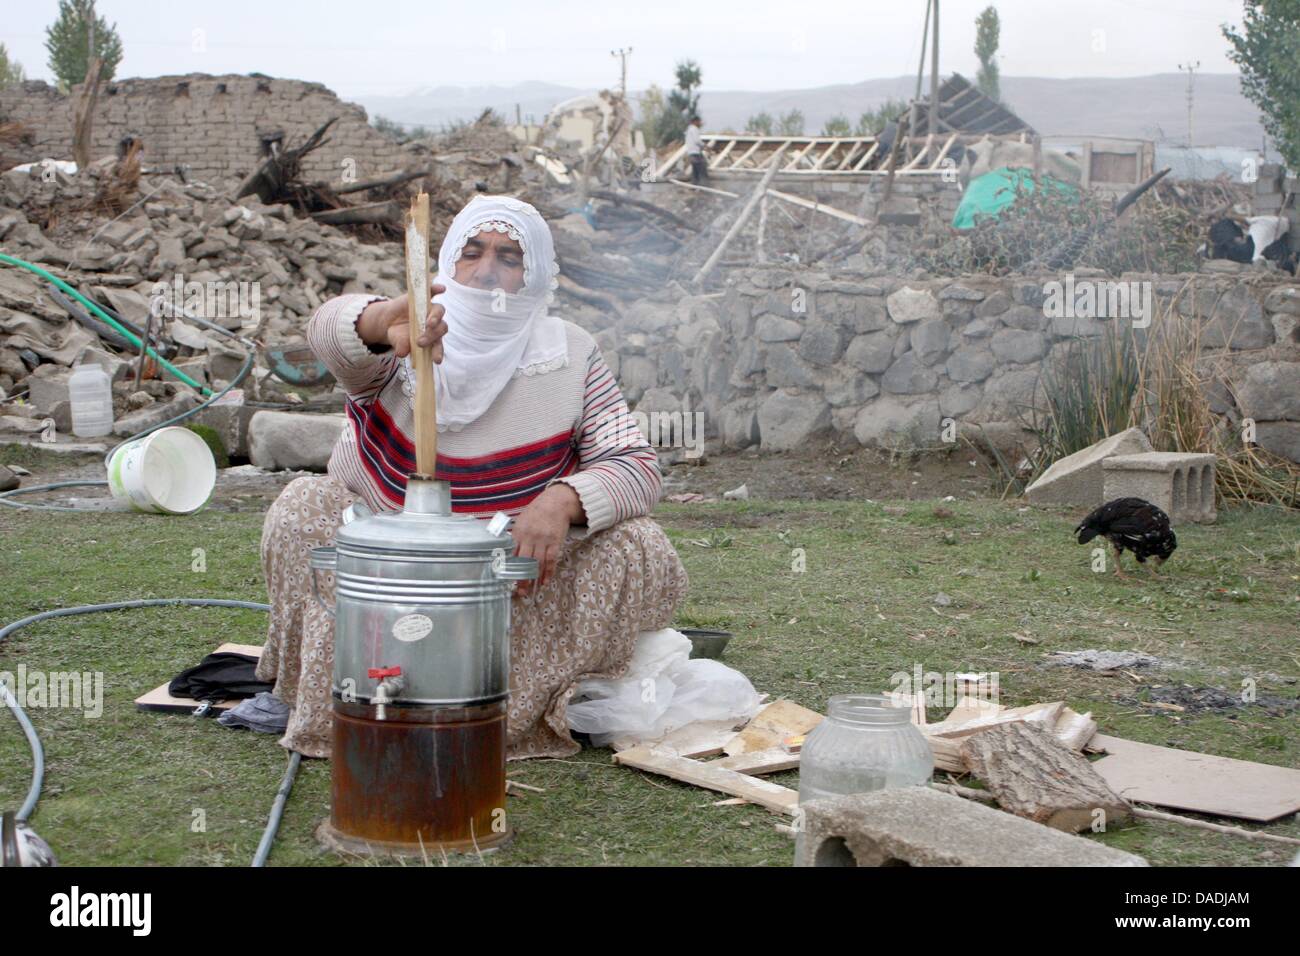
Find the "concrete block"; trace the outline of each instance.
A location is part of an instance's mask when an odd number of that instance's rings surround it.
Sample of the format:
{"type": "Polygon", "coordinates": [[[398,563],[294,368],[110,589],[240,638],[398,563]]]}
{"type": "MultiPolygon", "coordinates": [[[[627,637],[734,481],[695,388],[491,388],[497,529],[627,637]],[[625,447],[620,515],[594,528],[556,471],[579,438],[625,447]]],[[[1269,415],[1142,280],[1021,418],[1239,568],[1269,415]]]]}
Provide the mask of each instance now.
{"type": "Polygon", "coordinates": [[[914,226],[919,225],[921,220],[921,211],[918,199],[899,196],[892,196],[887,202],[882,202],[877,211],[877,219],[880,224],[892,224],[914,226]]]}
{"type": "Polygon", "coordinates": [[[60,402],[66,403],[70,400],[69,381],[72,373],[72,369],[46,362],[33,370],[26,381],[29,389],[28,402],[44,414],[50,414],[60,402]]]}
{"type": "Polygon", "coordinates": [[[1215,454],[1147,452],[1108,457],[1102,464],[1104,476],[1104,499],[1108,501],[1124,497],[1137,497],[1149,501],[1166,512],[1175,525],[1184,522],[1212,523],[1216,519],[1215,498],[1215,454]]]}
{"type": "Polygon", "coordinates": [[[1126,866],[1139,867],[1148,865],[1143,858],[1078,836],[1068,834],[967,799],[924,787],[901,787],[802,803],[804,830],[795,862],[797,866],[1009,866],[1126,866]]]}
{"type": "Polygon", "coordinates": [[[1151,444],[1142,431],[1134,427],[1102,440],[1089,447],[1057,461],[1026,489],[1026,497],[1035,504],[1061,504],[1097,507],[1111,498],[1105,495],[1102,462],[1112,456],[1151,452],[1151,444]]]}
{"type": "Polygon", "coordinates": [[[265,469],[296,469],[323,472],[346,423],[345,416],[279,412],[262,410],[253,415],[248,425],[248,450],[251,463],[265,469]]]}

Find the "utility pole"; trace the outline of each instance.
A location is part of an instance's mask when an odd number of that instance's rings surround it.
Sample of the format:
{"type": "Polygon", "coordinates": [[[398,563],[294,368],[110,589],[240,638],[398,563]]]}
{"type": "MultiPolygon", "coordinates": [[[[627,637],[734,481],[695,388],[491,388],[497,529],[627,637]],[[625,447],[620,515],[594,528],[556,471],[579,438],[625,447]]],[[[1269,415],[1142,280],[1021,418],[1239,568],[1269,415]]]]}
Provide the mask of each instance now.
{"type": "Polygon", "coordinates": [[[1199,68],[1200,64],[1199,60],[1190,63],[1185,66],[1181,64],[1177,65],[1180,71],[1186,71],[1188,75],[1186,93],[1188,120],[1187,147],[1192,148],[1192,131],[1193,99],[1194,95],[1193,91],[1195,70],[1199,68]]]}
{"type": "Polygon", "coordinates": [[[918,104],[921,94],[925,60],[929,36],[931,5],[932,0],[927,0],[921,47],[920,57],[914,95],[909,113],[908,136],[912,135],[911,131],[915,129],[917,124],[918,104]]]}
{"type": "Polygon", "coordinates": [[[933,136],[937,131],[939,104],[938,92],[939,48],[939,0],[931,0],[933,11],[931,78],[930,103],[928,133],[933,136]]]}
{"type": "Polygon", "coordinates": [[[625,100],[626,95],[627,58],[633,51],[632,47],[611,51],[611,56],[620,58],[621,68],[620,91],[621,95],[625,100]]]}

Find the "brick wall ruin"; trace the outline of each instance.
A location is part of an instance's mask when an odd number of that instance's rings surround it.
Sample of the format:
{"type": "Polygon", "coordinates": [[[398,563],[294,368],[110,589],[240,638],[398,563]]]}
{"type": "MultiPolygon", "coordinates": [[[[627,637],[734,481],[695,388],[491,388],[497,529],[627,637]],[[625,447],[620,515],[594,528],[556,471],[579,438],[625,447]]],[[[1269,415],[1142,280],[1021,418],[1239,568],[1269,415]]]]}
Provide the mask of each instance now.
{"type": "MultiPolygon", "coordinates": [[[[345,159],[355,160],[358,180],[410,164],[420,148],[397,144],[370,126],[364,108],[341,100],[322,84],[260,76],[193,74],[119,80],[101,86],[94,113],[92,156],[114,155],[122,137],[131,133],[145,141],[145,165],[155,167],[188,166],[191,177],[211,181],[248,175],[263,154],[262,135],[283,130],[285,146],[297,145],[331,117],[339,116],[326,144],[308,156],[303,167],[308,178],[339,179],[345,159]]],[[[29,159],[71,159],[73,96],[61,93],[44,82],[31,81],[0,91],[0,119],[26,123],[35,135],[29,159]]]]}

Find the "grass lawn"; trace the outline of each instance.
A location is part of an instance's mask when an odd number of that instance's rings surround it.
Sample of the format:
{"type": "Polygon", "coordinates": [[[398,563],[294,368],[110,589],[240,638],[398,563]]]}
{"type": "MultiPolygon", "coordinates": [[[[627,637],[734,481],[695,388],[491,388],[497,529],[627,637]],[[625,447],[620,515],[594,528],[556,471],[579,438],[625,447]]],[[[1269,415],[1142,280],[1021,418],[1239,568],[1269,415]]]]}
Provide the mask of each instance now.
{"type": "MultiPolygon", "coordinates": [[[[1295,709],[1300,671],[1300,517],[1266,509],[1222,511],[1215,527],[1179,527],[1180,550],[1157,576],[1138,568],[1124,581],[1090,571],[1090,548],[1076,546],[1069,533],[1078,515],[992,501],[947,503],[939,516],[934,502],[750,502],[661,506],[657,514],[685,560],[692,583],[678,626],[722,626],[736,633],[725,660],[748,675],[758,689],[821,710],[831,694],[884,690],[898,671],[998,671],[1004,705],[1059,699],[1094,714],[1104,731],[1130,739],[1300,768],[1295,709]],[[1047,652],[1087,648],[1143,651],[1172,663],[1170,669],[1115,676],[1042,665],[1047,652]],[[1244,680],[1256,682],[1257,702],[1168,712],[1142,703],[1191,688],[1213,688],[1240,699],[1244,680]],[[807,570],[793,571],[799,548],[807,570]]],[[[263,642],[264,614],[224,609],[161,609],[102,614],[42,623],[0,644],[0,670],[103,671],[105,703],[99,720],[55,708],[30,712],[47,748],[46,787],[33,822],[64,864],[248,864],[285,767],[285,753],[270,736],[230,731],[211,720],[136,712],[131,700],[196,661],[222,641],[263,642]]],[[[779,819],[757,807],[712,807],[719,795],[612,765],[609,751],[588,749],[572,759],[511,763],[512,778],[547,791],[509,799],[516,841],[485,864],[788,865],[793,842],[772,828],[779,819]]],[[[207,513],[189,518],[0,511],[0,623],[55,607],[148,597],[205,596],[266,600],[258,561],[259,512],[207,513]],[[206,571],[192,571],[195,547],[205,549],[206,571]]],[[[1285,849],[1165,823],[1145,823],[1089,838],[1145,855],[1155,865],[1278,865],[1292,856],[1285,849]]],[[[328,763],[305,760],[271,857],[271,865],[337,865],[346,861],[318,847],[311,831],[328,812],[328,763]]],[[[14,720],[0,715],[0,808],[16,807],[29,783],[30,757],[14,720]]],[[[1270,832],[1300,837],[1293,817],[1269,827],[1270,832]]],[[[771,778],[796,787],[797,772],[771,778]]]]}

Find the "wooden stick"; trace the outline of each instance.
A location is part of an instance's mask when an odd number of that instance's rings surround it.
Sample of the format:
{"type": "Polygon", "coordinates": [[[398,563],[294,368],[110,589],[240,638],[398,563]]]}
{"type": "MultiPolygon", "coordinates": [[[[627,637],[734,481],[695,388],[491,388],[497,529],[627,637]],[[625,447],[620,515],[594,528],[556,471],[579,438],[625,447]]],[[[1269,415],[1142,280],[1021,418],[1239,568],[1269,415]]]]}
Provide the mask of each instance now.
{"type": "Polygon", "coordinates": [[[848,213],[834,207],[823,204],[795,195],[769,188],[765,191],[767,195],[804,208],[812,209],[821,213],[861,226],[868,226],[873,224],[870,220],[848,213]]]}
{"type": "Polygon", "coordinates": [[[412,363],[416,372],[416,390],[414,410],[417,473],[429,479],[435,476],[437,448],[436,397],[431,347],[418,346],[417,339],[424,330],[429,318],[430,285],[429,264],[429,197],[422,189],[412,203],[406,222],[406,268],[412,363]]]}
{"type": "Polygon", "coordinates": [[[672,778],[696,786],[743,798],[776,813],[793,814],[798,802],[797,791],[707,763],[657,751],[650,747],[643,745],[614,755],[615,763],[672,778]]]}

